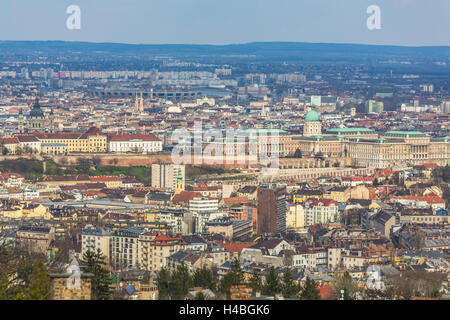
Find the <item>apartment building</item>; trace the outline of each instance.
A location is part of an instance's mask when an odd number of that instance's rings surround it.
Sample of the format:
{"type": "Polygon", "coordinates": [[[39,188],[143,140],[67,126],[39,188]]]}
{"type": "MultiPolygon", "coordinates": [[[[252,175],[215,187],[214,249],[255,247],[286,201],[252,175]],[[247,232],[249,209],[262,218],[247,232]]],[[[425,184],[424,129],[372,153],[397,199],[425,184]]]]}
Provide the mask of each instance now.
{"type": "Polygon", "coordinates": [[[152,180],[151,178],[152,187],[157,188],[162,188],[167,189],[173,191],[181,191],[185,189],[185,166],[173,164],[162,163],[160,164],[152,164],[152,180]]]}
{"type": "Polygon", "coordinates": [[[305,222],[307,226],[318,224],[325,224],[334,223],[339,221],[338,207],[338,203],[331,199],[313,199],[308,199],[305,203],[305,222]]]}
{"type": "Polygon", "coordinates": [[[286,231],[286,213],[287,209],[286,198],[286,186],[277,186],[275,183],[270,185],[263,185],[258,188],[258,203],[257,208],[258,212],[257,225],[257,234],[266,233],[280,233],[284,234],[286,231]]]}
{"type": "Polygon", "coordinates": [[[139,248],[139,235],[145,231],[143,228],[133,227],[123,229],[119,230],[112,233],[111,238],[110,249],[111,247],[110,255],[111,265],[116,269],[123,269],[131,267],[139,267],[139,256],[138,252],[139,248]]]}
{"type": "Polygon", "coordinates": [[[15,241],[17,245],[28,250],[32,252],[46,254],[50,244],[55,238],[55,228],[53,227],[21,226],[17,231],[15,235],[15,241]]]}
{"type": "Polygon", "coordinates": [[[171,237],[164,234],[146,233],[142,233],[139,238],[139,264],[148,271],[159,272],[162,268],[166,268],[168,264],[167,258],[177,252],[184,249],[187,243],[180,237],[171,237]]]}
{"type": "Polygon", "coordinates": [[[110,249],[111,233],[102,228],[97,228],[92,225],[86,225],[81,234],[82,236],[82,248],[81,252],[83,256],[87,251],[97,252],[99,249],[106,258],[105,261],[108,265],[110,262],[110,249]]]}

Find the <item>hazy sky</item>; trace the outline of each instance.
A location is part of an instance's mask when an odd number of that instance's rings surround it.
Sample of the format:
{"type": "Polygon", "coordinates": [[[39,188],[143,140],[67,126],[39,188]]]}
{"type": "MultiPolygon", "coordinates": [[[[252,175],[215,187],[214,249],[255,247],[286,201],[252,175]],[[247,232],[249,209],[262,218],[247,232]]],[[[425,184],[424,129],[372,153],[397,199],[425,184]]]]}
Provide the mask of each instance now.
{"type": "Polygon", "coordinates": [[[145,43],[153,44],[166,43],[227,44],[260,41],[286,41],[408,45],[450,45],[450,0],[0,0],[0,40],[58,40],[104,42],[145,43]],[[81,30],[70,30],[66,28],[67,13],[66,8],[73,3],[81,8],[81,30]],[[369,5],[378,5],[381,9],[381,30],[368,30],[366,23],[368,16],[366,10],[369,5]]]}

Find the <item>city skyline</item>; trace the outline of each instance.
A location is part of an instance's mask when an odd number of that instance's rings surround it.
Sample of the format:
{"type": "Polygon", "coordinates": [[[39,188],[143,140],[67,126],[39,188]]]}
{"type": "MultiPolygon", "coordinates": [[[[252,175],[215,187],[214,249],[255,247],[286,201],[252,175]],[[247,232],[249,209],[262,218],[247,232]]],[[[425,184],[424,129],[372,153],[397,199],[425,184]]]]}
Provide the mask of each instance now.
{"type": "Polygon", "coordinates": [[[201,0],[186,2],[177,0],[144,2],[135,0],[124,3],[102,0],[91,3],[85,0],[71,1],[61,1],[56,4],[48,0],[41,1],[37,4],[27,0],[12,1],[8,0],[1,4],[0,19],[0,40],[49,40],[154,44],[215,44],[219,45],[240,43],[284,41],[289,42],[338,43],[413,46],[433,46],[450,45],[450,40],[446,32],[450,27],[450,22],[446,18],[450,8],[450,2],[443,0],[436,0],[431,7],[426,1],[405,0],[389,1],[361,1],[351,0],[343,4],[330,0],[296,3],[287,0],[274,2],[268,0],[240,2],[233,0],[226,3],[201,0]],[[69,15],[65,12],[70,5],[78,5],[81,10],[81,30],[69,30],[66,26],[66,21],[69,15]],[[379,5],[381,12],[381,30],[369,30],[365,24],[369,16],[366,11],[370,5],[379,5]]]}

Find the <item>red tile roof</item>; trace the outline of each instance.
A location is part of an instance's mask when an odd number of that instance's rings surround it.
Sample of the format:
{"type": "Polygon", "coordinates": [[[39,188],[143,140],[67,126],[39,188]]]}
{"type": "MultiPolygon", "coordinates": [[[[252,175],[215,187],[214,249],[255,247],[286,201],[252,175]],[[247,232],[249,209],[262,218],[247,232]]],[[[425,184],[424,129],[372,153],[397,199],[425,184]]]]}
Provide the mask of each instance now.
{"type": "Polygon", "coordinates": [[[313,204],[311,205],[316,206],[320,204],[323,204],[323,206],[327,206],[333,205],[338,206],[338,204],[335,200],[331,199],[327,199],[321,198],[319,199],[315,198],[311,198],[305,201],[309,204],[313,204]]]}
{"type": "Polygon", "coordinates": [[[256,243],[219,243],[222,247],[230,252],[236,252],[240,254],[243,248],[247,248],[256,245],[256,243]]]}
{"type": "Polygon", "coordinates": [[[122,133],[120,134],[112,134],[108,135],[108,140],[111,141],[130,141],[134,140],[151,141],[161,141],[157,136],[152,133],[145,134],[137,133],[136,134],[130,133],[122,133]]]}
{"type": "Polygon", "coordinates": [[[92,177],[91,176],[90,181],[96,182],[100,182],[117,181],[122,181],[121,178],[120,178],[116,176],[95,176],[97,177],[92,177]]]}
{"type": "Polygon", "coordinates": [[[172,199],[173,202],[183,202],[188,203],[188,202],[196,197],[202,197],[203,195],[199,192],[198,192],[183,191],[175,195],[174,196],[172,199]]]}
{"type": "Polygon", "coordinates": [[[435,203],[445,203],[445,200],[439,197],[433,196],[393,196],[392,199],[401,199],[410,200],[425,201],[430,204],[435,203]]]}
{"type": "Polygon", "coordinates": [[[15,138],[4,138],[0,140],[0,144],[18,144],[19,142],[19,140],[18,139],[14,137],[15,138]]]}

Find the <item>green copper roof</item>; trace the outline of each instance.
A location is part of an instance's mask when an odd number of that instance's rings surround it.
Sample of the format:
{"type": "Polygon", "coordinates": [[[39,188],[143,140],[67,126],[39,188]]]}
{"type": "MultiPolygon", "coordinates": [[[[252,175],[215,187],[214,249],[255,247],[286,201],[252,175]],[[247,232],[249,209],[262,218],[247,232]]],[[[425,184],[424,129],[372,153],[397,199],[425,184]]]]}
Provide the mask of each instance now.
{"type": "Polygon", "coordinates": [[[182,180],[183,178],[182,174],[181,167],[178,168],[178,173],[176,179],[178,180],[182,180]]]}
{"type": "Polygon", "coordinates": [[[313,110],[312,110],[307,113],[305,118],[305,122],[309,122],[320,121],[320,115],[317,111],[313,110]]]}
{"type": "Polygon", "coordinates": [[[285,134],[286,132],[285,130],[274,128],[260,128],[258,129],[242,129],[238,131],[238,133],[240,132],[246,134],[259,134],[257,135],[264,134],[285,134]]]}
{"type": "Polygon", "coordinates": [[[43,118],[44,116],[44,114],[40,107],[38,99],[36,99],[35,103],[34,103],[32,108],[29,114],[30,117],[38,117],[43,118]]]}
{"type": "Polygon", "coordinates": [[[352,133],[374,133],[374,131],[373,129],[365,128],[332,128],[328,130],[327,129],[327,133],[339,134],[352,133]]]}
{"type": "Polygon", "coordinates": [[[385,136],[391,136],[400,137],[398,136],[405,137],[413,137],[411,136],[418,137],[426,137],[427,135],[422,132],[418,131],[389,131],[385,133],[385,136]]]}

